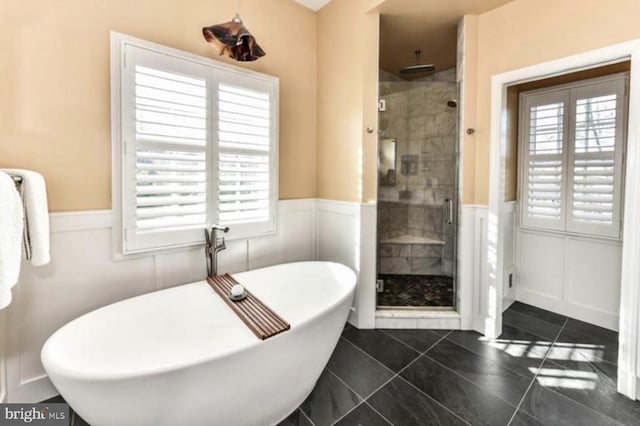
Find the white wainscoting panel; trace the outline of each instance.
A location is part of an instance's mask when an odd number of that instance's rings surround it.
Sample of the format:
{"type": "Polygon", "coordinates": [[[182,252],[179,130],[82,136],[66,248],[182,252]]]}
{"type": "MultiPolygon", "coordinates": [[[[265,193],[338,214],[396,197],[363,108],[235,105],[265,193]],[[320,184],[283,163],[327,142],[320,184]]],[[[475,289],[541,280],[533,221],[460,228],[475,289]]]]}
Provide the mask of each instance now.
{"type": "MultiPolygon", "coordinates": [[[[476,205],[463,205],[460,228],[458,259],[459,264],[458,297],[462,329],[474,329],[480,332],[485,330],[486,307],[482,301],[488,298],[482,292],[486,287],[488,260],[488,254],[485,249],[488,236],[489,211],[488,206],[476,205]]],[[[504,240],[504,261],[503,310],[509,307],[515,297],[515,289],[517,281],[517,273],[515,263],[516,251],[517,247],[514,240],[516,202],[504,202],[502,206],[500,223],[504,240]],[[508,278],[510,273],[514,273],[514,285],[510,290],[508,286],[508,278]]]]}
{"type": "Polygon", "coordinates": [[[482,290],[486,285],[487,254],[485,249],[487,240],[488,222],[488,207],[479,205],[462,205],[462,218],[459,253],[460,273],[459,284],[461,303],[460,308],[462,329],[473,329],[479,332],[484,331],[484,320],[486,313],[486,308],[481,301],[487,296],[482,294],[482,290]]]}
{"type": "Polygon", "coordinates": [[[476,313],[476,307],[478,302],[474,299],[474,293],[477,288],[478,270],[481,255],[480,242],[476,237],[476,227],[480,226],[477,216],[477,211],[482,208],[481,206],[467,205],[462,205],[460,218],[461,222],[459,227],[458,248],[458,280],[457,303],[458,308],[461,318],[461,328],[465,330],[470,330],[474,328],[474,321],[476,313]]]}
{"type": "Polygon", "coordinates": [[[377,295],[376,291],[377,265],[377,205],[373,203],[360,204],[360,237],[359,235],[360,258],[358,276],[358,287],[356,297],[356,309],[351,322],[359,328],[375,328],[376,301],[377,295]]]}
{"type": "Polygon", "coordinates": [[[538,299],[546,299],[545,307],[563,299],[563,287],[564,243],[563,238],[550,235],[544,235],[522,232],[520,238],[520,261],[519,265],[520,279],[517,295],[520,301],[523,296],[528,300],[534,297],[538,299]]]}
{"type": "Polygon", "coordinates": [[[248,269],[255,269],[275,264],[316,259],[316,243],[315,200],[295,200],[281,201],[279,207],[277,234],[252,239],[248,241],[249,245],[249,260],[248,269]]]}
{"type": "MultiPolygon", "coordinates": [[[[621,261],[622,249],[621,244],[573,239],[568,239],[566,251],[567,260],[565,289],[566,299],[573,305],[575,310],[595,310],[594,315],[603,315],[599,322],[610,322],[614,329],[618,330],[618,322],[620,302],[621,261]]],[[[588,316],[588,311],[583,314],[588,316]]]]}
{"type": "MultiPolygon", "coordinates": [[[[114,261],[112,245],[111,211],[89,211],[83,212],[51,214],[51,264],[36,268],[23,261],[21,277],[14,291],[14,302],[6,309],[6,352],[7,393],[9,402],[36,402],[58,394],[47,378],[40,361],[40,351],[47,338],[59,327],[85,313],[114,302],[160,289],[200,280],[206,275],[204,248],[191,248],[164,253],[114,261]]],[[[220,271],[234,272],[292,261],[312,260],[316,258],[315,229],[315,200],[279,201],[278,234],[249,240],[227,241],[227,249],[219,255],[220,271]]],[[[5,346],[1,339],[0,355],[5,346]]],[[[0,358],[0,379],[3,364],[0,358]]],[[[0,399],[4,386],[0,385],[0,399]]]]}
{"type": "Polygon", "coordinates": [[[516,299],[548,310],[617,331],[619,327],[622,246],[621,242],[601,239],[579,237],[566,234],[540,232],[522,229],[518,230],[518,262],[519,278],[516,290],[516,299]]]}
{"type": "Polygon", "coordinates": [[[317,250],[318,260],[339,262],[357,271],[359,267],[360,210],[358,204],[337,201],[323,200],[318,200],[316,212],[317,228],[317,250]]]}
{"type": "Polygon", "coordinates": [[[375,204],[363,204],[326,200],[317,200],[316,218],[317,224],[317,256],[318,260],[338,262],[350,267],[358,274],[358,284],[352,311],[349,317],[349,322],[360,328],[373,328],[375,324],[374,319],[375,315],[376,241],[376,209],[375,204]]]}

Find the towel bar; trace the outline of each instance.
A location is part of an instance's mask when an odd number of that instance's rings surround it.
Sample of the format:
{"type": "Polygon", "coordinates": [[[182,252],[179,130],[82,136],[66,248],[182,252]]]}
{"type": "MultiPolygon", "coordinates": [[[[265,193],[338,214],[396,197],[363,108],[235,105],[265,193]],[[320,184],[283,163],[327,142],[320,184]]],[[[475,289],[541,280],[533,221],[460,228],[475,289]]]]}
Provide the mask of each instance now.
{"type": "MultiPolygon", "coordinates": [[[[23,241],[23,247],[24,255],[26,260],[31,260],[31,248],[29,228],[28,220],[25,214],[24,220],[23,241]]],[[[22,189],[23,178],[24,177],[10,174],[11,177],[22,199],[23,196],[22,189]]]]}

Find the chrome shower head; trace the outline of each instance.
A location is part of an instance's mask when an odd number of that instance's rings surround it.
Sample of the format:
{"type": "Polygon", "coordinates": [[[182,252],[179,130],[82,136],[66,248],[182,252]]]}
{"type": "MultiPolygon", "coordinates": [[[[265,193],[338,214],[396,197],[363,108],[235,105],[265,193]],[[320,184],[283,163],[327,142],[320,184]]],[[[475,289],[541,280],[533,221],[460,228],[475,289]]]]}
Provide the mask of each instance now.
{"type": "Polygon", "coordinates": [[[401,68],[400,71],[401,74],[413,74],[431,72],[435,70],[434,64],[420,64],[420,60],[421,50],[415,50],[414,53],[416,57],[416,65],[409,66],[401,68]]]}

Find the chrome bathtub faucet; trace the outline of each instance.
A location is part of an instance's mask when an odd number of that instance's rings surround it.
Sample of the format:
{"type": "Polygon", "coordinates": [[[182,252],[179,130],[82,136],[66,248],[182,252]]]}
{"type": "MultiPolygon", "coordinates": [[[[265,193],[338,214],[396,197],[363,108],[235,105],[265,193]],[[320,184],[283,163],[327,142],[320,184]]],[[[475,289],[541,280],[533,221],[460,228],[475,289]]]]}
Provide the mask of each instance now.
{"type": "Polygon", "coordinates": [[[210,230],[204,229],[206,245],[205,248],[205,253],[207,264],[207,273],[208,277],[212,277],[217,276],[217,254],[221,251],[226,249],[226,246],[224,237],[217,237],[217,232],[222,230],[225,234],[229,231],[229,227],[225,227],[218,225],[213,225],[210,230]]]}

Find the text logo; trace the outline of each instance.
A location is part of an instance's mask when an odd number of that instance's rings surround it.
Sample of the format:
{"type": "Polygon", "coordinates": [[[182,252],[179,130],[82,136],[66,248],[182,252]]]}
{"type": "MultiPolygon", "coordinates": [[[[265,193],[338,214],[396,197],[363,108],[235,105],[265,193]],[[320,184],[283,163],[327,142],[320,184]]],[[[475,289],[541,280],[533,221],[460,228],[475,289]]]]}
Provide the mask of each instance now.
{"type": "Polygon", "coordinates": [[[55,403],[51,404],[41,403],[39,404],[0,404],[0,426],[26,425],[43,426],[69,426],[69,406],[65,403],[55,403]]]}

